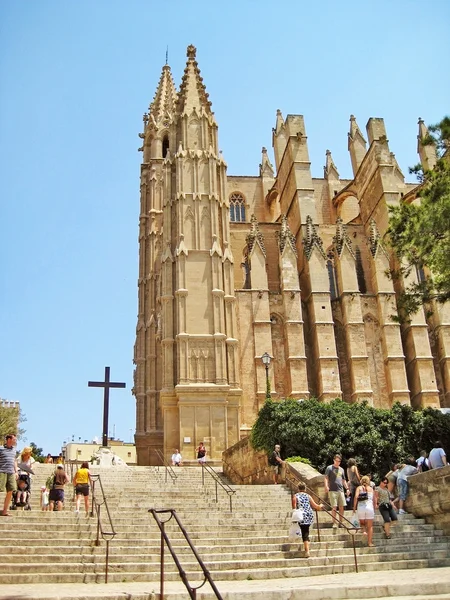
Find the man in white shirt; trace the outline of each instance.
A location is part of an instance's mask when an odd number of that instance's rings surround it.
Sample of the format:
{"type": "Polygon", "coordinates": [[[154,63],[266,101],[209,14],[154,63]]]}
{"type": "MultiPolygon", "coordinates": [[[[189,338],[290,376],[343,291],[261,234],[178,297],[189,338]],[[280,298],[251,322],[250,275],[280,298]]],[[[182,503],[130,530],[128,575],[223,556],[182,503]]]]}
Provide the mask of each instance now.
{"type": "Polygon", "coordinates": [[[446,453],[443,449],[441,441],[435,441],[434,448],[430,451],[429,458],[429,462],[432,469],[439,468],[443,467],[447,465],[446,453]]]}
{"type": "Polygon", "coordinates": [[[173,455],[172,456],[172,465],[176,466],[180,466],[182,462],[182,457],[178,449],[175,449],[175,451],[173,455]]]}

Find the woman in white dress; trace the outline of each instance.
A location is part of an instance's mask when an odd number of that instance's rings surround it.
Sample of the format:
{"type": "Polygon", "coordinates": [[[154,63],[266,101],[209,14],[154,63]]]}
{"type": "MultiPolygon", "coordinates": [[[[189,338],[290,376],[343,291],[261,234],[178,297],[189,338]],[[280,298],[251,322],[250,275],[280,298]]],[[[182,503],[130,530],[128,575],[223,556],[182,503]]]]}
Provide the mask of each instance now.
{"type": "Polygon", "coordinates": [[[368,547],[373,547],[372,538],[373,540],[373,523],[377,501],[373,489],[370,484],[370,478],[364,475],[361,479],[361,485],[357,487],[354,500],[353,511],[356,512],[361,526],[367,535],[368,543],[368,547]]]}

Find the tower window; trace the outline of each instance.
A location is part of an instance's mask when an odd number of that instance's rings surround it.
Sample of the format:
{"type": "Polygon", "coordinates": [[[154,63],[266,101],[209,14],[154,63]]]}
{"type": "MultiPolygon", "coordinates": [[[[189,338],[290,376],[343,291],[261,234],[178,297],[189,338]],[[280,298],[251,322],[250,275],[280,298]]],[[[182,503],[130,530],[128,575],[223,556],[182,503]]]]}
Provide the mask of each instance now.
{"type": "Polygon", "coordinates": [[[244,198],[242,194],[238,192],[235,192],[230,195],[230,221],[235,222],[245,222],[245,203],[244,198]]]}
{"type": "Polygon", "coordinates": [[[169,139],[167,135],[166,135],[163,140],[162,147],[162,157],[165,158],[169,149],[169,139]]]}

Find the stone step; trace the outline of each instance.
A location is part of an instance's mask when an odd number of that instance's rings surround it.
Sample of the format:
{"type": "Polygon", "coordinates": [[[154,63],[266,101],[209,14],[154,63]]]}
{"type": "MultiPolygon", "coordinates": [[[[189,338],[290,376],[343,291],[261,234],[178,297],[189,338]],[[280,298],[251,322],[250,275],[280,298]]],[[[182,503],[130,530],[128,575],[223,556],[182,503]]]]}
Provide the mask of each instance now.
{"type": "MultiPolygon", "coordinates": [[[[233,571],[243,571],[260,569],[261,571],[296,567],[298,562],[307,561],[308,567],[329,567],[344,568],[355,563],[352,554],[321,557],[313,553],[309,559],[303,559],[300,552],[291,552],[284,556],[265,553],[260,556],[249,553],[239,556],[239,561],[230,555],[210,557],[204,562],[210,572],[233,571]]],[[[95,572],[96,568],[103,568],[103,557],[83,554],[75,563],[72,556],[70,562],[64,557],[58,557],[53,561],[42,563],[16,561],[8,563],[13,571],[19,570],[21,574],[32,573],[37,570],[41,573],[51,573],[55,571],[55,563],[61,563],[61,567],[66,574],[79,572],[90,573],[95,572]]],[[[374,563],[392,563],[431,560],[450,560],[448,556],[448,549],[412,552],[388,553],[382,555],[375,552],[373,548],[366,548],[366,552],[358,554],[358,567],[374,563]]],[[[124,560],[122,556],[110,553],[109,572],[133,573],[142,572],[150,573],[159,571],[160,557],[156,552],[153,556],[142,556],[134,562],[124,560]]],[[[192,561],[192,554],[184,560],[179,556],[184,570],[194,572],[197,568],[197,564],[192,561]]],[[[176,566],[170,559],[166,565],[166,573],[176,572],[176,566]]],[[[8,568],[5,563],[2,573],[7,574],[8,568]]]]}
{"type": "MultiPolygon", "coordinates": [[[[341,573],[353,573],[355,569],[353,564],[312,566],[300,564],[289,568],[284,567],[264,570],[259,568],[254,569],[210,571],[211,576],[217,584],[222,581],[267,580],[281,578],[289,578],[315,576],[322,576],[341,573]]],[[[53,571],[38,575],[22,571],[9,574],[0,573],[0,586],[13,583],[22,585],[35,582],[56,584],[61,583],[104,583],[104,573],[98,565],[96,573],[93,565],[77,563],[78,572],[70,572],[53,571]]],[[[444,567],[450,566],[450,558],[439,559],[401,560],[362,564],[358,566],[360,572],[373,571],[386,571],[401,569],[410,569],[444,567]]],[[[117,582],[125,583],[130,582],[142,582],[158,584],[159,580],[159,570],[154,573],[146,571],[125,572],[121,570],[109,569],[108,581],[112,583],[117,582]]],[[[186,571],[186,575],[191,583],[202,580],[198,571],[186,571]]],[[[178,572],[167,571],[164,578],[167,582],[180,580],[178,572]]],[[[301,563],[308,563],[310,559],[302,559],[301,563]]],[[[180,597],[186,598],[186,594],[180,597]]]]}

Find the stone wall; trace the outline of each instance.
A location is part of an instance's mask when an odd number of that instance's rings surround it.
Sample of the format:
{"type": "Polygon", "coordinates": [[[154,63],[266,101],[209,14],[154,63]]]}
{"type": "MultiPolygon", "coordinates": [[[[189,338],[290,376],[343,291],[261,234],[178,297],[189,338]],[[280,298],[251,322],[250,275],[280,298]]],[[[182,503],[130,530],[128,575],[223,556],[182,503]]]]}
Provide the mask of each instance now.
{"type": "Polygon", "coordinates": [[[450,535],[450,466],[433,470],[415,475],[409,478],[409,494],[405,505],[407,510],[415,516],[424,518],[428,523],[432,523],[443,529],[446,534],[450,535]]]}
{"type": "MultiPolygon", "coordinates": [[[[271,465],[269,465],[267,452],[261,451],[257,451],[251,446],[250,439],[248,436],[222,453],[222,457],[224,474],[233,484],[260,485],[273,483],[273,473],[271,465]]],[[[324,497],[323,476],[311,466],[301,463],[289,463],[292,468],[296,471],[299,478],[309,487],[318,494],[324,497]]],[[[280,483],[285,483],[285,469],[283,466],[279,479],[280,483]]]]}

